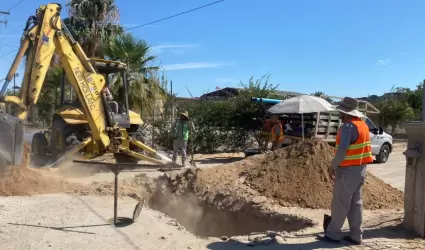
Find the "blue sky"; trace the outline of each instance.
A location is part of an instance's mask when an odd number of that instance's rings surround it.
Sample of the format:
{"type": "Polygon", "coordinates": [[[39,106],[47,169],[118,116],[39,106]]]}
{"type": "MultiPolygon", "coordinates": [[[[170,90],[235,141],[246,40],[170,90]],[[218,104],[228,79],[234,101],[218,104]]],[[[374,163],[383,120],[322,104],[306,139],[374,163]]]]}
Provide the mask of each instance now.
{"type": "MultiPolygon", "coordinates": [[[[184,15],[148,26],[132,30],[137,37],[144,39],[152,46],[152,53],[158,56],[157,63],[164,67],[167,78],[173,81],[174,92],[181,96],[189,96],[186,85],[195,97],[212,90],[216,87],[237,86],[241,80],[245,84],[251,76],[259,78],[265,74],[270,74],[270,83],[279,84],[278,89],[306,93],[322,91],[330,95],[357,97],[388,92],[393,86],[404,87],[414,87],[425,78],[425,20],[423,16],[425,1],[421,0],[398,1],[394,0],[360,0],[352,1],[330,0],[315,1],[311,0],[225,0],[224,2],[184,15]]],[[[121,23],[128,27],[133,27],[209,3],[215,0],[162,0],[150,1],[116,0],[121,13],[121,23]]],[[[33,14],[37,7],[48,2],[40,0],[25,0],[12,10],[10,17],[0,16],[9,20],[8,27],[0,26],[0,77],[6,74],[15,54],[6,54],[15,49],[19,42],[20,33],[28,16],[33,14]]],[[[20,0],[10,0],[1,7],[6,10],[20,0]]],[[[64,10],[62,17],[67,16],[64,10]]]]}

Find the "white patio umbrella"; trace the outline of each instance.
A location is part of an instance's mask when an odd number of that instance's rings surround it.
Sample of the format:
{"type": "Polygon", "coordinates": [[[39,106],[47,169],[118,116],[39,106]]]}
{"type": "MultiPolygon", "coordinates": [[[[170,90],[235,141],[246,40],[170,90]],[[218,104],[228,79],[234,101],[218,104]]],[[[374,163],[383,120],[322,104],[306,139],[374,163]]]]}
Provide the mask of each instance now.
{"type": "Polygon", "coordinates": [[[292,113],[301,114],[302,122],[302,136],[304,141],[304,123],[303,114],[306,113],[329,112],[333,112],[337,110],[333,107],[330,103],[324,99],[319,97],[308,95],[301,95],[295,97],[284,100],[275,105],[268,109],[268,112],[275,114],[290,114],[292,113]]]}

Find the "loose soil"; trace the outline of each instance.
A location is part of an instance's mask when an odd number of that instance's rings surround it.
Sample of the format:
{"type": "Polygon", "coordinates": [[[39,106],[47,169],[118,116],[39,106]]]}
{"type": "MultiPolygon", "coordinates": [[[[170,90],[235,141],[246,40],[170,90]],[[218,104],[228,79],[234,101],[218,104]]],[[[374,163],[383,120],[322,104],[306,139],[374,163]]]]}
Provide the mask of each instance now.
{"type": "MultiPolygon", "coordinates": [[[[278,201],[281,206],[298,206],[304,208],[330,208],[332,193],[332,185],[329,179],[329,168],[333,155],[333,148],[328,144],[320,140],[313,140],[298,143],[279,150],[262,155],[255,155],[234,163],[219,166],[209,169],[204,169],[197,178],[207,190],[204,195],[214,197],[214,193],[231,192],[226,190],[238,190],[237,193],[249,191],[278,201]]],[[[403,208],[403,193],[368,173],[363,191],[363,203],[365,209],[403,208]]],[[[372,163],[369,167],[373,167],[372,163]]]]}
{"type": "MultiPolygon", "coordinates": [[[[231,168],[240,169],[239,175],[245,178],[245,184],[256,190],[265,196],[276,199],[282,206],[299,206],[305,208],[330,208],[333,184],[329,180],[329,167],[333,157],[333,148],[326,143],[320,140],[314,140],[299,143],[270,153],[264,156],[253,157],[248,159],[222,168],[231,168]]],[[[401,208],[403,205],[403,193],[380,180],[368,172],[362,195],[364,207],[366,209],[401,208]]],[[[373,168],[373,163],[368,166],[373,168]]]]}
{"type": "Polygon", "coordinates": [[[148,203],[151,208],[165,213],[174,218],[189,231],[194,234],[201,237],[212,237],[244,235],[254,232],[263,232],[267,230],[292,232],[313,226],[315,223],[308,218],[296,215],[277,213],[270,207],[260,197],[256,197],[248,190],[229,189],[223,186],[218,187],[218,189],[211,189],[205,183],[203,177],[205,177],[203,170],[197,169],[189,169],[181,173],[162,177],[158,179],[156,190],[148,203]]]}
{"type": "MultiPolygon", "coordinates": [[[[145,199],[150,207],[165,213],[174,218],[189,231],[201,237],[242,235],[269,230],[291,232],[314,226],[315,222],[303,216],[276,212],[274,206],[297,206],[305,208],[329,208],[332,194],[332,186],[328,179],[328,168],[333,155],[332,148],[326,143],[319,140],[302,142],[264,155],[256,155],[234,163],[210,168],[200,169],[191,168],[177,173],[170,173],[153,180],[142,174],[131,180],[119,181],[119,195],[131,197],[138,200],[145,199]]],[[[69,183],[58,177],[58,174],[67,174],[66,167],[57,171],[34,169],[28,168],[28,157],[24,157],[23,165],[8,168],[0,174],[0,195],[28,195],[61,192],[83,195],[109,196],[113,194],[113,184],[93,182],[89,185],[69,183]]],[[[368,173],[367,181],[363,193],[364,205],[366,209],[401,208],[403,203],[403,194],[368,173]]],[[[29,152],[28,146],[25,152],[29,152]]]]}
{"type": "Polygon", "coordinates": [[[25,143],[24,148],[23,160],[21,164],[17,166],[9,166],[0,171],[0,196],[28,196],[40,194],[65,192],[67,190],[80,188],[78,184],[69,183],[58,177],[51,174],[48,169],[43,170],[35,169],[29,167],[30,146],[25,143]]]}

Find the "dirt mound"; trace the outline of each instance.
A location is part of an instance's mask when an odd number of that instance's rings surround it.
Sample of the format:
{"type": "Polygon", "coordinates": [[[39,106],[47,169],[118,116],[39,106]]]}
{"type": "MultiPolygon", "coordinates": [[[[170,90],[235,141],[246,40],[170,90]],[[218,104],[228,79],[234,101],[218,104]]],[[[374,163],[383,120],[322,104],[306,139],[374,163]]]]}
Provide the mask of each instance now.
{"type": "Polygon", "coordinates": [[[267,230],[284,231],[297,231],[314,225],[313,221],[298,215],[277,213],[269,206],[258,197],[256,192],[252,192],[247,188],[240,186],[237,188],[232,188],[230,183],[221,183],[217,185],[208,180],[209,172],[198,169],[189,169],[181,173],[168,176],[164,176],[158,179],[156,189],[148,203],[150,207],[163,212],[174,218],[189,231],[198,236],[205,237],[211,237],[245,235],[254,232],[262,232],[267,230]]]}
{"type": "Polygon", "coordinates": [[[0,196],[24,196],[40,194],[64,192],[69,189],[80,188],[75,184],[71,184],[66,182],[61,179],[50,174],[48,170],[38,170],[29,168],[29,158],[30,146],[25,144],[24,149],[23,163],[18,166],[10,166],[3,169],[0,173],[0,196]]]}
{"type": "MultiPolygon", "coordinates": [[[[328,176],[328,169],[333,158],[333,148],[326,143],[320,140],[314,140],[299,143],[256,158],[252,157],[227,167],[240,169],[240,176],[246,179],[244,183],[264,195],[268,197],[276,199],[281,205],[288,206],[299,206],[307,208],[329,208],[331,203],[332,193],[332,185],[329,181],[328,176]]],[[[363,200],[365,209],[396,208],[400,208],[403,204],[403,193],[397,189],[393,188],[368,172],[363,192],[363,200]]]]}

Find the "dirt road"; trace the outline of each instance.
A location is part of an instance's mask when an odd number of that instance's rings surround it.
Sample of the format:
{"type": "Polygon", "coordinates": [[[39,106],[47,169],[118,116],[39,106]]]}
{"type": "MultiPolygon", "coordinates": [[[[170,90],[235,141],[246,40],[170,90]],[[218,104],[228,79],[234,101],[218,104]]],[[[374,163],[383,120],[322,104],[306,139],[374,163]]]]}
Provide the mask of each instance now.
{"type": "MultiPolygon", "coordinates": [[[[155,210],[144,208],[136,222],[125,227],[118,228],[112,227],[108,221],[113,216],[113,198],[109,196],[81,196],[65,194],[48,194],[29,197],[0,197],[0,235],[1,249],[62,249],[66,250],[89,249],[150,249],[155,250],[164,249],[209,249],[214,250],[237,249],[247,249],[250,236],[235,236],[229,235],[225,238],[202,238],[187,231],[174,220],[155,210]]],[[[316,226],[302,230],[296,233],[288,233],[282,232],[280,236],[259,242],[252,248],[257,249],[322,249],[326,248],[349,249],[425,249],[425,241],[411,238],[400,226],[404,211],[385,210],[381,211],[365,211],[364,218],[364,246],[360,247],[349,246],[344,243],[337,245],[320,243],[315,238],[315,234],[322,231],[321,225],[323,213],[330,211],[318,209],[283,208],[276,206],[273,211],[282,214],[295,214],[309,218],[315,222],[316,226]]],[[[369,170],[385,181],[399,188],[404,187],[404,163],[401,153],[402,149],[397,149],[391,156],[388,163],[380,165],[370,165],[369,170]]],[[[243,155],[237,154],[221,154],[221,155],[197,157],[197,165],[206,167],[236,160],[243,155]]],[[[77,175],[67,179],[86,184],[93,182],[112,181],[114,176],[110,173],[102,173],[89,176],[77,175]]],[[[120,198],[118,216],[131,217],[137,201],[130,198],[120,198]]],[[[130,179],[140,171],[127,171],[120,175],[120,179],[130,179]]],[[[147,175],[158,176],[159,172],[151,172],[147,175]]]]}
{"type": "Polygon", "coordinates": [[[372,174],[381,179],[385,182],[398,189],[404,192],[405,180],[405,175],[406,161],[405,157],[402,153],[406,148],[407,143],[403,142],[394,143],[394,149],[390,156],[388,160],[385,164],[372,164],[368,166],[368,169],[372,174]]]}
{"type": "MultiPolygon", "coordinates": [[[[29,197],[18,197],[0,198],[0,239],[2,243],[2,249],[67,249],[71,250],[84,249],[165,249],[209,249],[214,250],[237,249],[246,249],[249,236],[233,237],[226,241],[216,238],[202,239],[188,232],[172,219],[159,212],[148,209],[143,210],[137,222],[129,226],[121,228],[115,228],[109,225],[108,220],[112,214],[112,199],[108,197],[79,197],[61,194],[29,197]]],[[[370,211],[365,212],[365,249],[375,248],[380,250],[383,246],[387,249],[411,249],[425,247],[423,240],[411,240],[397,227],[403,212],[391,211],[381,212],[379,215],[370,211]]],[[[353,249],[352,245],[329,245],[319,242],[315,238],[315,233],[321,232],[320,225],[294,234],[283,233],[282,237],[278,236],[275,242],[266,242],[255,246],[254,249],[319,249],[329,247],[343,249],[353,249]]],[[[319,223],[325,211],[293,208],[281,208],[281,213],[295,213],[307,216],[314,219],[319,223]]],[[[119,215],[131,217],[132,211],[136,201],[127,198],[120,200],[119,215]]]]}

